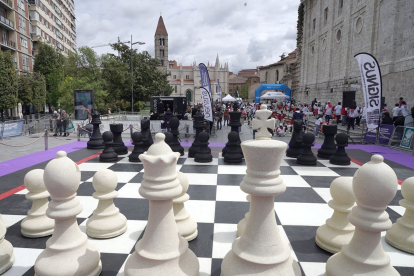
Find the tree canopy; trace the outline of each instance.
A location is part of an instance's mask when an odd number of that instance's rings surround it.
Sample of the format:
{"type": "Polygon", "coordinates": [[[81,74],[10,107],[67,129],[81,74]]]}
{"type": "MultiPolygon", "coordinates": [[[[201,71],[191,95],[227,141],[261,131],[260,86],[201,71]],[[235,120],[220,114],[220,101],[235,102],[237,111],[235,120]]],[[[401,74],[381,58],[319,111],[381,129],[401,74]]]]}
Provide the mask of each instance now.
{"type": "Polygon", "coordinates": [[[2,116],[3,116],[2,110],[14,108],[17,104],[18,96],[18,82],[17,75],[15,69],[11,52],[9,51],[4,52],[0,51],[0,108],[2,116]]]}

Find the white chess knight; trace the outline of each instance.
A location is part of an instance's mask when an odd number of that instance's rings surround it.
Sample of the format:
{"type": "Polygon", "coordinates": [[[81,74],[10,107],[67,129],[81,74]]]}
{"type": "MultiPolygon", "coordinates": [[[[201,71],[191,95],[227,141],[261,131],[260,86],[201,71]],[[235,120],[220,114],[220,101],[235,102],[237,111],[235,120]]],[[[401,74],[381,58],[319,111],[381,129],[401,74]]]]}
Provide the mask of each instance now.
{"type": "Polygon", "coordinates": [[[394,197],[397,191],[398,185],[397,177],[393,169],[383,162],[384,158],[379,155],[373,155],[370,161],[357,170],[353,179],[353,189],[357,205],[352,210],[348,217],[349,221],[355,226],[355,232],[349,244],[342,246],[341,251],[329,258],[326,264],[326,271],[325,276],[349,276],[353,275],[376,276],[395,276],[400,275],[395,268],[390,265],[390,258],[381,245],[381,232],[390,229],[392,224],[388,214],[385,210],[394,197]]]}
{"type": "Polygon", "coordinates": [[[25,176],[24,183],[26,187],[29,192],[24,196],[28,199],[33,201],[32,206],[28,213],[27,217],[21,222],[21,232],[24,237],[32,238],[45,237],[53,234],[55,222],[54,220],[46,216],[46,211],[48,207],[49,202],[48,198],[50,195],[45,186],[43,179],[44,170],[40,169],[35,169],[28,172],[25,176]]]}
{"type": "Polygon", "coordinates": [[[81,213],[83,208],[76,196],[76,192],[80,184],[81,174],[77,165],[70,159],[66,155],[65,151],[58,151],[54,159],[47,164],[44,173],[44,181],[46,188],[50,194],[52,199],[47,210],[47,216],[55,220],[55,227],[53,235],[46,243],[46,248],[40,254],[36,260],[34,268],[36,276],[96,276],[100,274],[102,269],[102,265],[100,259],[100,253],[92,242],[89,242],[85,233],[81,232],[77,222],[76,216],[81,213]]]}
{"type": "Polygon", "coordinates": [[[13,247],[10,242],[5,239],[5,235],[7,230],[0,215],[0,274],[2,274],[13,266],[15,259],[13,252],[13,247]]]}
{"type": "Polygon", "coordinates": [[[402,183],[401,192],[404,199],[400,200],[400,205],[406,209],[404,215],[400,218],[397,219],[396,223],[393,224],[392,228],[387,231],[385,238],[388,243],[396,248],[409,253],[414,254],[414,177],[410,177],[402,183]]]}
{"type": "Polygon", "coordinates": [[[334,211],[332,217],[326,220],[326,224],[322,225],[317,229],[315,241],[318,246],[327,251],[335,254],[341,250],[342,246],[349,243],[353,236],[355,228],[348,220],[348,215],[354,206],[356,200],[352,188],[353,177],[338,177],[330,184],[330,193],[332,197],[328,204],[334,211]]]}
{"type": "Polygon", "coordinates": [[[188,247],[188,243],[180,234],[174,217],[173,208],[173,199],[181,195],[183,190],[177,177],[176,166],[180,153],[176,152],[172,152],[171,148],[165,143],[165,135],[159,132],[155,137],[156,141],[145,153],[140,155],[139,158],[142,162],[145,170],[142,182],[138,192],[145,198],[149,199],[149,210],[148,223],[144,234],[141,240],[136,244],[134,253],[130,255],[126,262],[124,271],[126,276],[139,276],[178,275],[199,276],[199,262],[197,257],[188,247]]]}
{"type": "Polygon", "coordinates": [[[275,140],[248,140],[241,144],[246,161],[247,167],[246,174],[240,186],[243,191],[251,196],[250,201],[250,209],[244,230],[239,238],[234,241],[232,245],[232,249],[228,252],[222,262],[221,271],[222,276],[254,275],[267,276],[279,275],[290,276],[297,276],[302,275],[298,263],[293,259],[289,245],[285,242],[281,238],[274,214],[274,196],[279,195],[285,192],[286,188],[280,175],[280,165],[287,147],[286,143],[275,140]]]}
{"type": "Polygon", "coordinates": [[[272,136],[270,132],[266,129],[274,129],[275,127],[275,120],[274,118],[268,119],[268,118],[272,113],[272,111],[268,110],[266,104],[262,104],[259,108],[261,109],[256,111],[256,115],[257,119],[253,119],[252,129],[256,130],[260,130],[255,134],[256,139],[259,140],[270,140],[272,136]]]}
{"type": "Polygon", "coordinates": [[[118,181],[116,173],[108,169],[102,169],[95,173],[93,180],[93,186],[96,191],[93,195],[94,198],[99,200],[98,206],[94,211],[92,217],[89,218],[86,224],[86,231],[87,235],[93,238],[104,239],[115,237],[125,233],[127,229],[127,220],[125,216],[119,212],[119,208],[116,207],[113,201],[118,195],[118,191],[115,191],[118,181]]]}
{"type": "Polygon", "coordinates": [[[189,213],[185,208],[184,203],[190,199],[190,196],[186,193],[189,187],[189,181],[186,175],[181,172],[177,172],[177,177],[183,190],[180,196],[173,200],[173,208],[174,212],[175,220],[177,224],[179,232],[184,239],[190,241],[196,238],[198,234],[197,225],[194,219],[192,219],[189,213]]]}

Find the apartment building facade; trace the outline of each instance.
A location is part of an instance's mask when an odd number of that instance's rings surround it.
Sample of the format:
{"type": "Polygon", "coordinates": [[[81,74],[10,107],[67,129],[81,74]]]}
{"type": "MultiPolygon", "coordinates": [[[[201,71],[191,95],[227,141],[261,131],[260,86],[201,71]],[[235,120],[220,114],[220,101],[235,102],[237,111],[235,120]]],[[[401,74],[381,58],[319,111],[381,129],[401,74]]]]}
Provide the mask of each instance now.
{"type": "Polygon", "coordinates": [[[5,51],[11,50],[16,69],[22,74],[26,72],[31,72],[33,69],[32,42],[31,36],[30,34],[31,26],[29,18],[29,5],[27,0],[0,0],[0,50],[5,51]]]}
{"type": "Polygon", "coordinates": [[[36,55],[38,51],[37,43],[40,41],[49,43],[61,50],[63,54],[67,55],[69,52],[73,52],[77,50],[76,40],[75,5],[73,0],[29,0],[30,6],[31,32],[33,40],[33,54],[36,55]]]}

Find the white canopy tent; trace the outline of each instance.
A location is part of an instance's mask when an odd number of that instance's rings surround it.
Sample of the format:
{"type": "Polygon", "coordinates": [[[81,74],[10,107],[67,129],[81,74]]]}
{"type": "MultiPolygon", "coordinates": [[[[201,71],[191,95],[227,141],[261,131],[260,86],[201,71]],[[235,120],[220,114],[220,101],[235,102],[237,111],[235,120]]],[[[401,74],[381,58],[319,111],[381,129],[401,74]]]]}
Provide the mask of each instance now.
{"type": "Polygon", "coordinates": [[[290,97],[286,95],[281,92],[268,92],[266,93],[259,98],[264,99],[283,99],[288,98],[290,97]]]}
{"type": "Polygon", "coordinates": [[[221,100],[224,102],[234,102],[237,100],[229,94],[221,100]]]}

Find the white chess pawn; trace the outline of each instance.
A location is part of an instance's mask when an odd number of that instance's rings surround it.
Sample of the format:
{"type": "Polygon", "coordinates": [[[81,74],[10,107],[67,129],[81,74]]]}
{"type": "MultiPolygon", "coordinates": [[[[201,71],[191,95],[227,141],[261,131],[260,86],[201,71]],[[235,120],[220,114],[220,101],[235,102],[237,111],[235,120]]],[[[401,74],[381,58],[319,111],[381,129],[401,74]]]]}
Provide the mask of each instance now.
{"type": "Polygon", "coordinates": [[[381,245],[381,232],[390,229],[392,225],[389,216],[385,210],[397,192],[398,183],[396,175],[392,168],[383,162],[384,158],[379,155],[373,155],[370,161],[357,170],[354,176],[353,183],[353,189],[357,205],[352,210],[348,217],[349,221],[355,226],[355,232],[350,242],[342,247],[340,252],[329,258],[326,264],[326,271],[325,276],[349,276],[353,275],[376,276],[395,276],[400,275],[395,268],[390,265],[390,258],[381,245]]]}
{"type": "Polygon", "coordinates": [[[77,221],[76,216],[81,213],[83,208],[76,196],[76,192],[79,186],[81,178],[81,174],[77,165],[67,157],[65,151],[60,151],[56,153],[56,158],[49,162],[44,171],[44,181],[46,188],[50,194],[52,199],[49,205],[46,213],[48,217],[55,219],[55,227],[53,235],[46,243],[46,249],[42,251],[36,260],[34,268],[36,276],[96,276],[100,274],[102,269],[99,252],[93,243],[88,241],[86,234],[80,231],[77,221]]]}
{"type": "Polygon", "coordinates": [[[400,218],[398,218],[395,224],[393,224],[392,228],[387,231],[385,238],[388,243],[396,248],[409,253],[414,254],[414,177],[412,177],[407,179],[402,183],[401,192],[404,198],[399,202],[402,207],[406,208],[404,215],[400,218]]]}
{"type": "Polygon", "coordinates": [[[188,241],[195,239],[198,235],[197,224],[194,219],[192,219],[189,213],[184,206],[184,202],[188,201],[190,196],[186,193],[189,187],[189,181],[186,175],[181,172],[177,172],[177,177],[182,187],[183,191],[180,196],[173,200],[173,208],[175,220],[177,224],[179,232],[182,237],[188,241]]]}
{"type": "Polygon", "coordinates": [[[318,246],[327,251],[335,254],[341,250],[342,246],[349,243],[353,236],[355,228],[348,220],[348,215],[354,206],[356,200],[352,188],[352,177],[338,177],[330,184],[330,193],[332,197],[328,204],[334,211],[332,217],[326,220],[326,224],[322,225],[317,229],[315,241],[318,246]]]}
{"type": "Polygon", "coordinates": [[[46,216],[46,211],[48,207],[49,202],[48,197],[50,196],[48,191],[46,189],[43,179],[44,170],[40,169],[32,170],[26,174],[24,179],[24,183],[26,187],[29,192],[26,194],[26,198],[33,201],[32,206],[28,213],[27,217],[21,222],[21,232],[24,237],[32,238],[45,237],[53,234],[54,229],[55,221],[46,216]]]}
{"type": "Polygon", "coordinates": [[[96,172],[93,178],[93,186],[96,191],[93,195],[94,198],[99,200],[98,206],[94,211],[92,217],[89,218],[86,224],[86,231],[87,235],[93,238],[104,239],[115,237],[124,233],[127,229],[127,220],[125,216],[119,212],[119,209],[115,205],[112,199],[117,197],[118,193],[115,189],[117,187],[118,181],[116,173],[108,169],[103,169],[97,172],[96,172]]]}
{"type": "Polygon", "coordinates": [[[12,267],[14,263],[15,258],[13,252],[13,247],[10,242],[5,239],[5,235],[7,230],[0,215],[0,274],[2,274],[12,267]]]}

